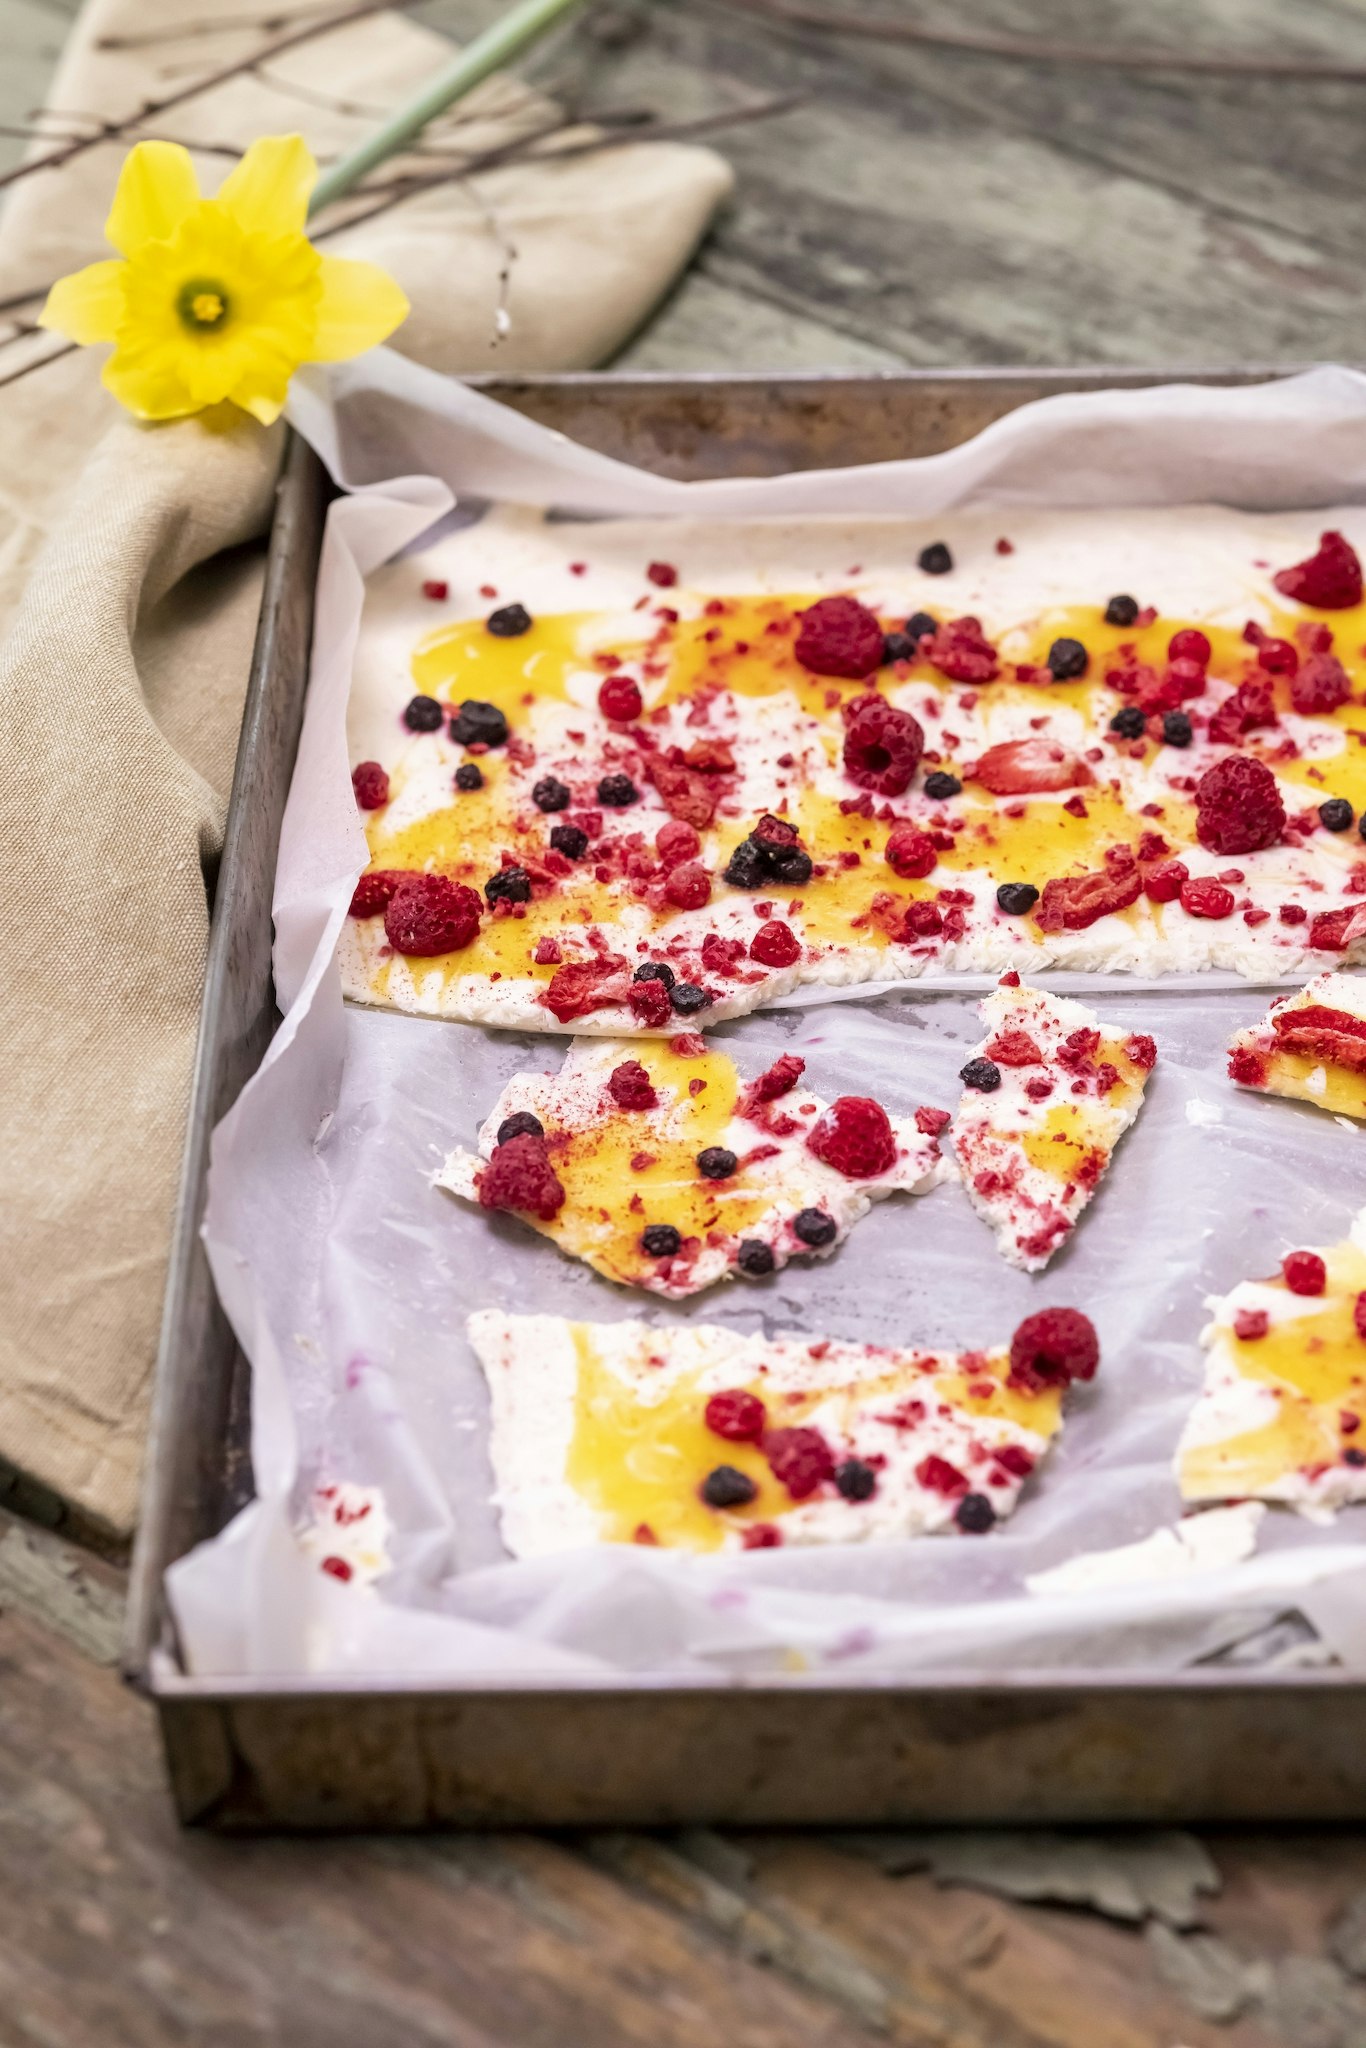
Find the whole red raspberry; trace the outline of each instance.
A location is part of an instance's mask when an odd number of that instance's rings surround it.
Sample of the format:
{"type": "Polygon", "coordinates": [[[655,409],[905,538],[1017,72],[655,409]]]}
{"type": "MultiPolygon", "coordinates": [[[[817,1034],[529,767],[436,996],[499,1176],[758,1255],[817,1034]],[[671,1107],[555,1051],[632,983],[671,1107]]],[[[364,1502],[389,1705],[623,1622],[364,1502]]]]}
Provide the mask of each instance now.
{"type": "Polygon", "coordinates": [[[1351,697],[1351,684],[1341,660],[1331,653],[1315,653],[1293,676],[1289,687],[1294,710],[1304,715],[1325,714],[1336,710],[1351,697]]]}
{"type": "Polygon", "coordinates": [[[1229,917],[1236,906],[1233,891],[1213,878],[1203,877],[1189,880],[1182,886],[1180,893],[1181,907],[1191,916],[1216,921],[1229,917]]]}
{"type": "Polygon", "coordinates": [[[769,920],[758,930],[750,944],[750,957],[763,964],[779,970],[794,964],[801,956],[801,944],[789,925],[779,920],[769,920]]]}
{"type": "Polygon", "coordinates": [[[897,1159],[896,1141],[888,1116],[880,1104],[869,1098],[843,1095],[830,1104],[806,1136],[806,1145],[819,1160],[851,1179],[870,1179],[891,1171],[897,1159]]]}
{"type": "Polygon", "coordinates": [[[894,827],[888,839],[885,851],[886,862],[900,878],[918,879],[928,876],[938,864],[939,854],[934,842],[928,834],[907,823],[901,823],[894,827]]]}
{"type": "Polygon", "coordinates": [[[409,877],[412,871],[397,870],[393,871],[375,870],[361,876],[357,882],[349,908],[349,915],[359,919],[372,917],[386,909],[396,891],[409,877]]]}
{"type": "Polygon", "coordinates": [[[1173,662],[1190,660],[1203,669],[1208,667],[1212,653],[1211,644],[1207,636],[1197,629],[1181,629],[1173,635],[1168,645],[1168,659],[1173,662]]]}
{"type": "Polygon", "coordinates": [[[381,808],[389,802],[389,777],[382,765],[374,761],[366,761],[357,765],[352,772],[352,783],[355,800],[360,809],[371,810],[381,808]]]}
{"type": "Polygon", "coordinates": [[[1265,764],[1246,755],[1232,754],[1205,771],[1196,789],[1197,835],[1202,846],[1221,855],[1237,855],[1268,848],[1280,839],[1286,822],[1285,808],[1274,777],[1265,764]]]}
{"type": "Polygon", "coordinates": [[[1189,871],[1185,864],[1177,859],[1151,869],[1144,880],[1144,891],[1151,902],[1164,903],[1176,900],[1189,878],[1189,871]]]}
{"type": "Polygon", "coordinates": [[[1286,1254],[1282,1261],[1282,1274],[1289,1291],[1298,1296],[1319,1296],[1325,1291],[1327,1280],[1326,1266],[1322,1257],[1311,1251],[1297,1250],[1286,1254]]]}
{"type": "Polygon", "coordinates": [[[920,1460],[915,1469],[915,1477],[920,1485],[930,1491],[941,1493],[951,1498],[966,1493],[969,1488],[969,1480],[959,1469],[938,1455],[930,1454],[920,1460]]]}
{"type": "Polygon", "coordinates": [[[634,679],[622,674],[611,674],[604,679],[598,691],[598,707],[603,716],[615,722],[632,722],[640,717],[644,705],[640,690],[634,679]]]}
{"type": "Polygon", "coordinates": [[[834,1456],[824,1436],[817,1429],[799,1426],[774,1430],[764,1437],[762,1447],[775,1477],[794,1499],[803,1499],[815,1492],[819,1486],[833,1477],[835,1466],[834,1456]]]}
{"type": "Polygon", "coordinates": [[[1252,1049],[1236,1048],[1229,1055],[1227,1072],[1230,1078],[1241,1085],[1259,1087],[1264,1085],[1267,1077],[1267,1060],[1263,1054],[1252,1049]]]}
{"type": "Polygon", "coordinates": [[[550,1162],[544,1138],[525,1132],[498,1146],[477,1178],[478,1200],[485,1209],[519,1211],[549,1222],[565,1202],[565,1191],[550,1162]]]}
{"type": "Polygon", "coordinates": [[[1074,1380],[1090,1381],[1099,1364],[1099,1342],[1091,1321],[1076,1308],[1046,1308],[1024,1319],[1012,1336],[1008,1385],[1031,1393],[1069,1384],[1074,1380]]]}
{"type": "Polygon", "coordinates": [[[406,876],[391,897],[384,914],[385,933],[390,944],[398,953],[420,957],[433,956],[465,948],[480,930],[481,900],[475,891],[440,874],[413,873],[406,876]]]}
{"type": "Polygon", "coordinates": [[[657,978],[630,983],[627,999],[632,1013],[641,1024],[651,1028],[660,1028],[671,1020],[672,1010],[667,986],[657,978]]]}
{"type": "Polygon", "coordinates": [[[701,849],[701,840],[693,826],[681,820],[671,819],[660,827],[655,840],[656,852],[667,870],[696,859],[701,849]]]}
{"type": "Polygon", "coordinates": [[[800,1079],[806,1066],[803,1058],[793,1054],[782,1054],[752,1085],[752,1094],[755,1100],[765,1102],[775,1100],[790,1092],[800,1079]]]}
{"type": "Polygon", "coordinates": [[[965,615],[939,627],[923,649],[924,655],[935,669],[950,680],[966,684],[978,684],[993,680],[999,672],[999,660],[996,648],[985,638],[980,622],[976,617],[965,615]]]}
{"type": "Polygon", "coordinates": [[[1361,563],[1355,551],[1340,532],[1330,530],[1321,533],[1317,553],[1303,561],[1274,575],[1274,586],[1283,594],[1301,603],[1321,609],[1344,609],[1356,606],[1362,600],[1363,582],[1361,563]]]}
{"type": "Polygon", "coordinates": [[[766,1410],[763,1401],[755,1395],[742,1389],[733,1389],[713,1394],[707,1402],[704,1413],[705,1426],[716,1435],[733,1442],[757,1442],[763,1435],[766,1423],[766,1410]]]}
{"type": "Polygon", "coordinates": [[[800,615],[801,623],[795,645],[796,660],[814,673],[856,679],[871,675],[883,661],[883,631],[874,613],[851,596],[832,596],[819,600],[800,615]]]}
{"type": "Polygon", "coordinates": [[[612,1070],[608,1082],[608,1090],[616,1104],[625,1110],[643,1111],[655,1108],[658,1103],[657,1093],[644,1066],[637,1060],[626,1060],[612,1070]]]}
{"type": "Polygon", "coordinates": [[[675,866],[665,879],[664,892],[668,902],[681,909],[697,909],[708,903],[711,892],[711,878],[706,869],[695,861],[675,866]]]}
{"type": "Polygon", "coordinates": [[[924,734],[919,722],[908,712],[897,709],[879,697],[865,698],[847,725],[843,753],[844,771],[856,785],[884,796],[898,796],[908,788],[923,752],[924,734]]]}

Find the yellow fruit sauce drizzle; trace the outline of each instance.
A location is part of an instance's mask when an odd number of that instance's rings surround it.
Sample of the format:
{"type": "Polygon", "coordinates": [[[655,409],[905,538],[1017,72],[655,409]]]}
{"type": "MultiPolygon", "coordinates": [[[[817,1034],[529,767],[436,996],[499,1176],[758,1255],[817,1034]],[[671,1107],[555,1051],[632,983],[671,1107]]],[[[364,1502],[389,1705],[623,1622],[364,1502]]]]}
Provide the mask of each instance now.
{"type": "MultiPolygon", "coordinates": [[[[1277,1418],[1261,1427],[1186,1450],[1181,1459],[1180,1483],[1188,1498],[1235,1497],[1260,1494],[1289,1474],[1338,1463],[1345,1445],[1366,1449],[1366,1423],[1344,1433],[1342,1416],[1366,1417],[1366,1342],[1355,1330],[1355,1297],[1366,1288],[1366,1254],[1349,1242],[1323,1253],[1329,1274],[1324,1296],[1306,1298],[1303,1313],[1272,1325],[1264,1338],[1246,1341],[1223,1329],[1218,1341],[1227,1347],[1241,1377],[1272,1389],[1278,1404],[1277,1418]]],[[[1289,1294],[1282,1280],[1266,1283],[1278,1293],[1289,1294]]]]}
{"type": "Polygon", "coordinates": [[[1095,1056],[1097,1064],[1108,1063],[1115,1067],[1121,1078],[1103,1099],[1103,1109],[1092,1099],[1062,1101],[1051,1105],[1041,1122],[1013,1134],[1031,1165],[1065,1183],[1075,1183],[1086,1161],[1099,1153],[1103,1162],[1111,1147],[1111,1126],[1104,1110],[1119,1111],[1142,1087],[1147,1073],[1133,1062],[1119,1041],[1102,1040],[1095,1056]]]}
{"type": "MultiPolygon", "coordinates": [[[[775,1479],[759,1445],[724,1440],[705,1427],[704,1412],[711,1385],[704,1392],[701,1372],[671,1376],[658,1399],[651,1400],[598,1355],[588,1325],[573,1324],[577,1363],[574,1427],[566,1467],[567,1481],[599,1514],[602,1541],[643,1541],[700,1551],[719,1548],[728,1528],[779,1520],[798,1504],[775,1479]],[[724,1463],[751,1478],[758,1490],[753,1501],[741,1509],[715,1510],[703,1503],[698,1490],[709,1472],[724,1463]]],[[[932,1374],[889,1353],[887,1373],[798,1394],[777,1393],[761,1374],[742,1387],[765,1403],[770,1427],[800,1427],[819,1407],[836,1440],[851,1430],[858,1412],[882,1412],[909,1398],[938,1399],[984,1419],[1007,1419],[1048,1439],[1060,1424],[1061,1396],[1056,1390],[1028,1396],[1005,1387],[1006,1360],[1001,1353],[976,1362],[970,1380],[957,1370],[932,1374]],[[988,1396],[968,1392],[992,1382],[988,1396]]]]}

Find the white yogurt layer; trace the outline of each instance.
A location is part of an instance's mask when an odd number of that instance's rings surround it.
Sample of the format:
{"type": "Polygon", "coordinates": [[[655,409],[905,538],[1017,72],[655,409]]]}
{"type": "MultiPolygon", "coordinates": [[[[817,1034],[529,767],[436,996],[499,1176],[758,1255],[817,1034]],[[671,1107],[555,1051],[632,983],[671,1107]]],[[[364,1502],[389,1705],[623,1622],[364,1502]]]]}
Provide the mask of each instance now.
{"type": "Polygon", "coordinates": [[[309,1520],[298,1532],[299,1547],[324,1571],[341,1582],[368,1588],[389,1571],[391,1563],[389,1552],[390,1522],[381,1489],[348,1481],[336,1481],[316,1486],[309,1503],[309,1520]]]}

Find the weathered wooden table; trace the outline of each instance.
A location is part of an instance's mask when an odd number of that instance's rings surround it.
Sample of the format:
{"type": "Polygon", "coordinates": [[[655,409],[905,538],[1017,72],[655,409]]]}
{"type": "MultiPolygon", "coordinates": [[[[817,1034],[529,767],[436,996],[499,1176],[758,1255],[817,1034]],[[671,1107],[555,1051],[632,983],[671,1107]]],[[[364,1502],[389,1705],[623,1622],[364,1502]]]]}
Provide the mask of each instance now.
{"type": "MultiPolygon", "coordinates": [[[[1019,1837],[865,1843],[805,1835],[228,1842],[179,1835],[169,1814],[150,1715],[115,1678],[122,1569],[0,1507],[0,2043],[58,2048],[340,2043],[688,2048],[848,2048],[882,2039],[928,2048],[1360,2048],[1366,2040],[1366,1895],[1366,1843],[1351,1835],[1292,1834],[1025,1844],[1019,1837]],[[1207,1854],[1223,1881],[1218,1896],[1195,1899],[1207,1854]],[[981,1888],[988,1880],[1050,1904],[1007,1902],[981,1888]]],[[[678,119],[775,93],[805,92],[801,110],[719,139],[740,173],[737,197],[686,279],[621,359],[630,367],[789,367],[951,362],[1236,363],[1357,357],[1366,85],[1020,62],[782,27],[709,0],[613,0],[537,61],[532,75],[593,105],[656,105],[678,119]]],[[[1147,0],[982,0],[971,28],[1366,64],[1364,0],[1147,0]]],[[[0,0],[0,123],[19,122],[42,95],[71,0],[0,0]]],[[[437,0],[422,17],[463,34],[497,12],[502,0],[437,0]]],[[[965,9],[879,0],[887,15],[953,28],[965,9]]]]}

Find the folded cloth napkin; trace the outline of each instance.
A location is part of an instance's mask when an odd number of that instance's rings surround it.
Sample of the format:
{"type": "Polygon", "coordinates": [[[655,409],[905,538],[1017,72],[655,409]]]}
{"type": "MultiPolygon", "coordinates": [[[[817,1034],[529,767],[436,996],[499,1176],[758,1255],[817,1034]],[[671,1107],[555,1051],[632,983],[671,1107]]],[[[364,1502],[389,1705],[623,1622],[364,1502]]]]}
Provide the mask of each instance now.
{"type": "MultiPolygon", "coordinates": [[[[80,352],[0,388],[0,714],[4,735],[0,828],[7,851],[0,926],[0,1459],[46,1484],[115,1534],[132,1527],[208,931],[205,872],[217,858],[254,628],[281,429],[195,420],[148,428],[121,417],[99,385],[96,352],[80,352]]],[[[468,185],[439,186],[327,238],[329,250],[382,262],[407,291],[414,310],[394,345],[446,372],[562,370],[599,362],[627,337],[678,274],[731,182],[725,164],[704,149],[640,142],[597,154],[496,166],[468,185]]],[[[180,106],[144,131],[196,145],[201,184],[212,190],[232,148],[262,133],[301,131],[322,158],[353,142],[427,77],[449,45],[398,15],[360,18],[180,106]]],[[[214,32],[184,39],[183,0],[89,0],[50,97],[52,109],[123,116],[186,80],[247,55],[262,39],[259,0],[214,0],[214,32]]],[[[17,184],[0,232],[0,296],[26,290],[106,253],[101,234],[123,141],[17,184]]],[[[493,79],[448,119],[443,142],[477,154],[544,129],[555,110],[510,79],[493,79]]],[[[5,350],[0,375],[52,347],[47,336],[5,350]]]]}

